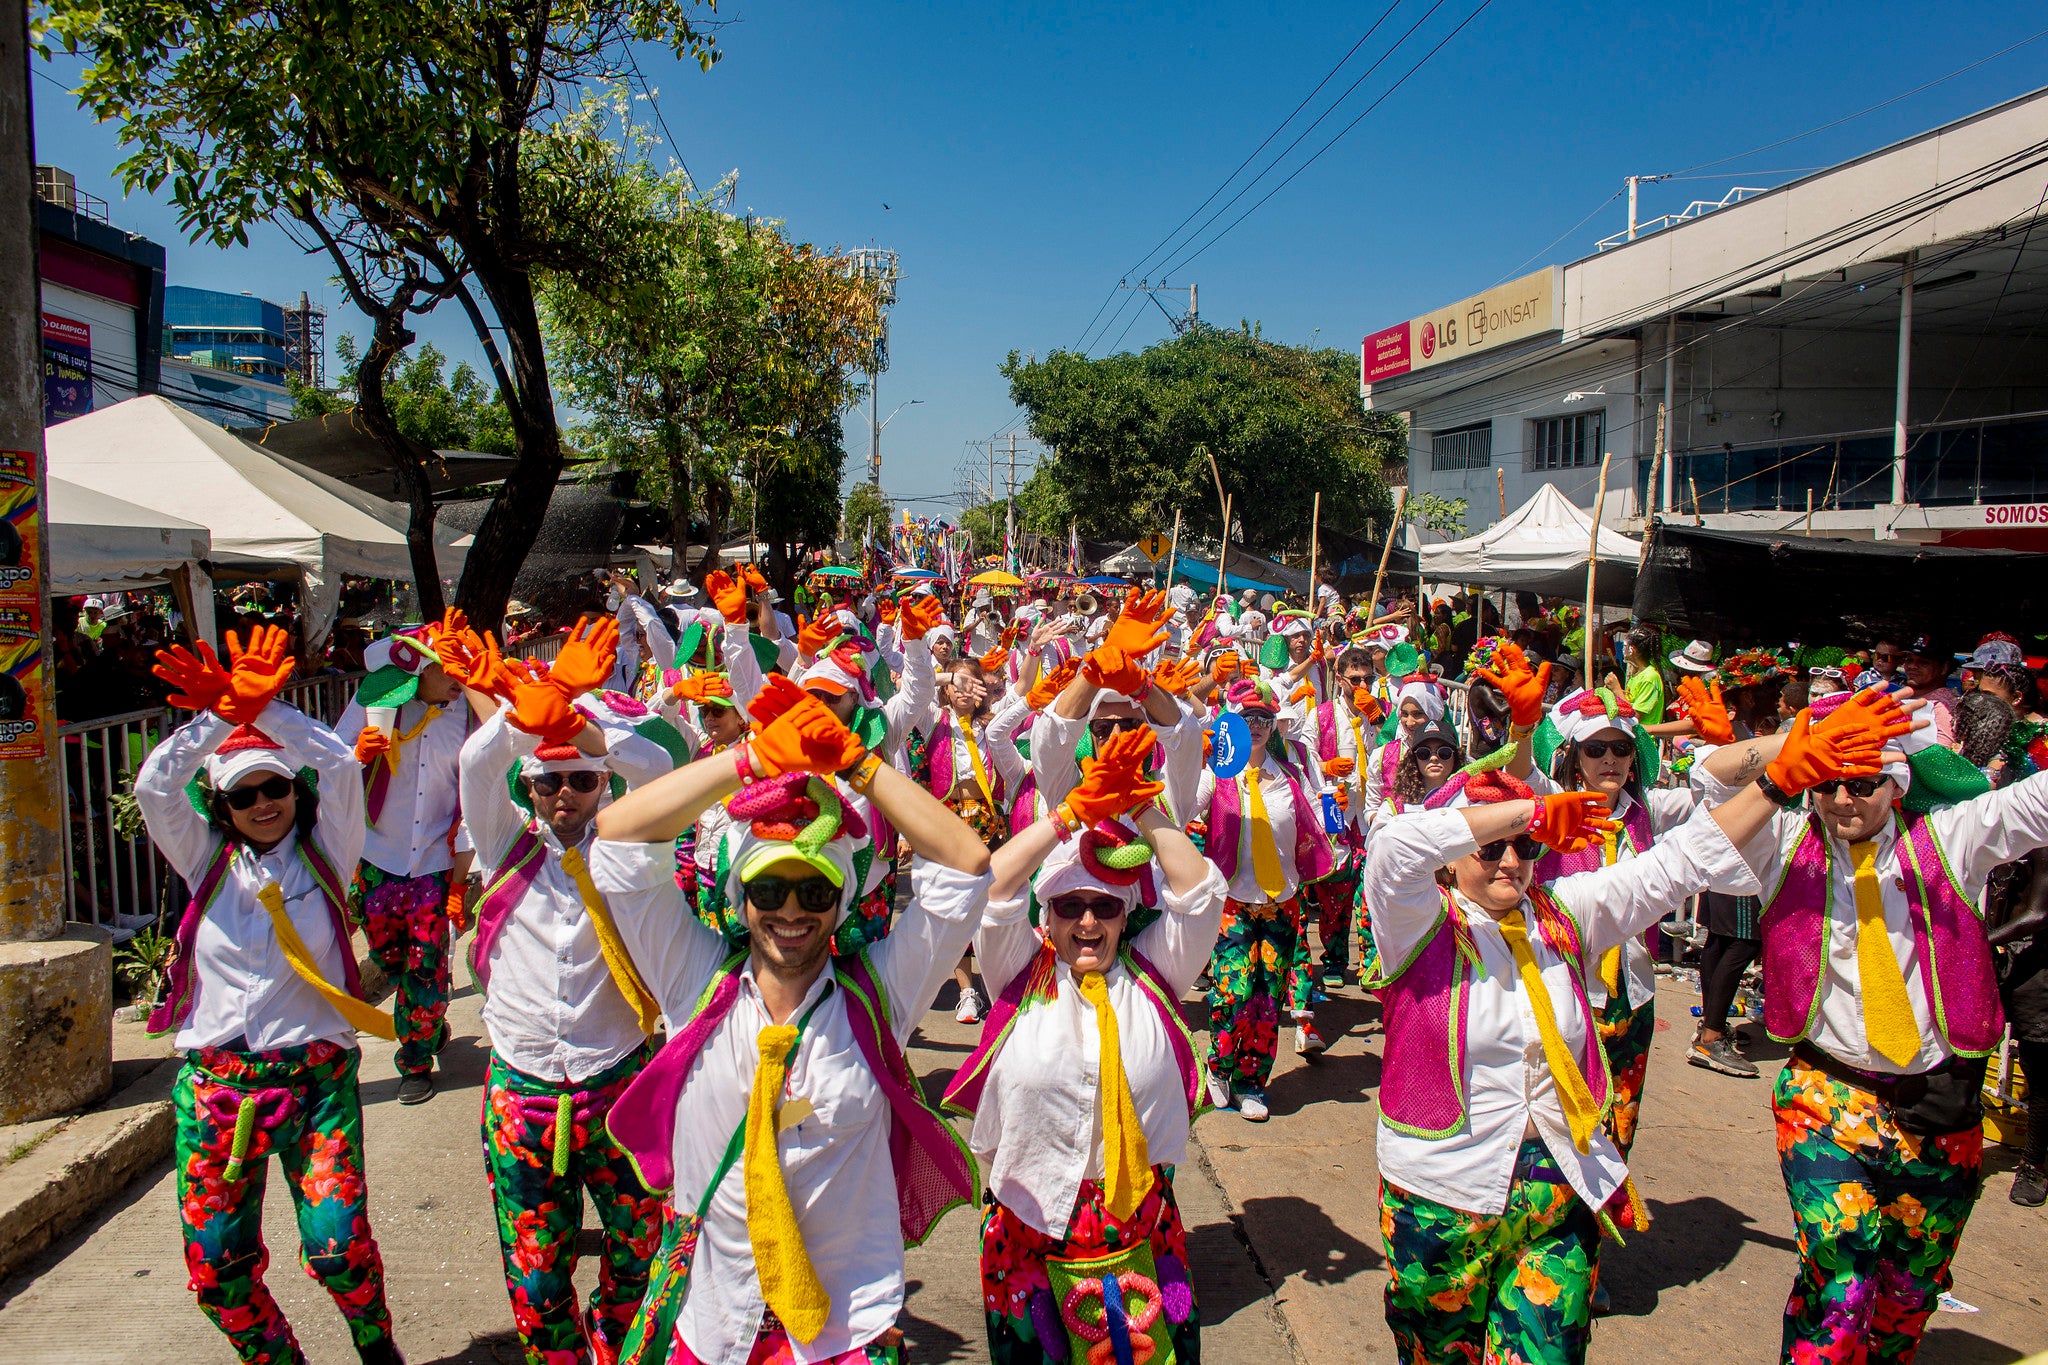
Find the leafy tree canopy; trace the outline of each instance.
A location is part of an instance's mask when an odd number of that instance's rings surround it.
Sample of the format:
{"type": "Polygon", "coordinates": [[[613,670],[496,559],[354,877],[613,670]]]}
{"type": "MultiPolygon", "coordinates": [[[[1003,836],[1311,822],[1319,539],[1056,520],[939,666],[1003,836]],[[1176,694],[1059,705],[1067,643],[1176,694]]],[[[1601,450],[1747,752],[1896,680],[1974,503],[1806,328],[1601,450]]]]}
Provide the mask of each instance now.
{"type": "MultiPolygon", "coordinates": [[[[502,397],[485,385],[472,365],[459,361],[450,373],[445,356],[430,342],[413,351],[403,351],[394,359],[385,383],[386,397],[402,434],[430,450],[460,450],[499,455],[514,454],[513,436],[502,397]]],[[[357,402],[353,378],[360,360],[355,337],[342,333],[335,346],[343,381],[334,389],[314,388],[288,375],[296,419],[346,411],[357,402]]]]}
{"type": "Polygon", "coordinates": [[[895,515],[893,503],[878,485],[865,482],[854,486],[846,498],[842,515],[840,537],[857,540],[868,534],[871,528],[877,534],[885,534],[895,515]]]}
{"type": "Polygon", "coordinates": [[[1362,535],[1369,519],[1386,526],[1392,509],[1381,466],[1406,448],[1400,419],[1365,409],[1357,392],[1357,356],[1337,350],[1287,346],[1265,340],[1254,325],[1232,330],[1200,326],[1142,351],[1093,359],[1069,350],[1026,361],[1013,352],[1001,371],[1010,381],[1013,399],[1028,410],[1032,433],[1055,450],[1030,480],[1048,484],[1032,502],[1030,530],[1064,532],[1067,523],[1050,515],[1064,509],[1086,537],[1131,538],[1170,524],[1178,507],[1185,532],[1216,537],[1222,520],[1209,460],[1212,455],[1247,548],[1264,551],[1307,548],[1314,492],[1321,490],[1324,525],[1362,535]]]}

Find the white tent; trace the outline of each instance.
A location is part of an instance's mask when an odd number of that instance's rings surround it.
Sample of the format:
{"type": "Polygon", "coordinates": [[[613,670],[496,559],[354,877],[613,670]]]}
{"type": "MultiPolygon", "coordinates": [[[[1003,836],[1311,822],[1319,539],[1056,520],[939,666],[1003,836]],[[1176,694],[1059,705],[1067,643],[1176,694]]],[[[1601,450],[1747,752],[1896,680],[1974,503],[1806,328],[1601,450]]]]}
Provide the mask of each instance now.
{"type": "MultiPolygon", "coordinates": [[[[1568,597],[1582,597],[1585,590],[1586,560],[1592,531],[1591,517],[1545,482],[1528,501],[1479,535],[1440,545],[1423,545],[1419,551],[1422,578],[1429,581],[1458,583],[1568,597]]],[[[1599,535],[1596,601],[1626,603],[1631,600],[1642,543],[1603,526],[1599,535]]]]}
{"type": "MultiPolygon", "coordinates": [[[[270,454],[157,395],[128,400],[51,427],[46,433],[51,473],[87,489],[114,497],[146,495],[153,507],[207,528],[211,533],[210,561],[227,570],[298,578],[301,585],[301,613],[309,645],[323,637],[334,620],[343,574],[410,581],[413,575],[406,539],[406,509],[270,454]]],[[[453,531],[437,531],[437,558],[444,577],[458,573],[465,553],[453,531]]]]}
{"type": "Polygon", "coordinates": [[[181,603],[188,600],[198,638],[212,638],[213,621],[211,586],[202,563],[210,551],[210,535],[206,527],[50,476],[46,511],[49,539],[51,593],[57,596],[133,591],[167,582],[178,588],[181,603]]]}

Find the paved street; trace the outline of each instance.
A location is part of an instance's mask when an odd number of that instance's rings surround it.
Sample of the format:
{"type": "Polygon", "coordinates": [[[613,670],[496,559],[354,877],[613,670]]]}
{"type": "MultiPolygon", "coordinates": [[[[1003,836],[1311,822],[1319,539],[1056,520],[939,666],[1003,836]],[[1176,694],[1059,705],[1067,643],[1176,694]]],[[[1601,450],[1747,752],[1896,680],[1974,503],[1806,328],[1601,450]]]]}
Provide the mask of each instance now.
{"type": "MultiPolygon", "coordinates": [[[[1380,1035],[1362,1031],[1375,1010],[1351,989],[1323,1008],[1328,1032],[1349,1028],[1325,1060],[1307,1065],[1287,1051],[1271,1090],[1274,1119],[1262,1127],[1219,1113],[1199,1125],[1201,1156],[1178,1174],[1178,1190],[1189,1217],[1209,1361],[1324,1364],[1393,1357],[1379,1306],[1382,1284],[1372,1137],[1380,1035]],[[1252,1251],[1232,1228],[1239,1214],[1252,1251]]],[[[1767,1111],[1768,1079],[1745,1083],[1687,1067],[1681,1059],[1691,995],[1666,987],[1635,1168],[1657,1224],[1609,1261],[1616,1313],[1597,1327],[1592,1358],[1599,1365],[1654,1359],[1775,1359],[1779,1314],[1795,1261],[1767,1111]]],[[[396,1106],[387,1044],[368,1039],[364,1091],[373,1216],[388,1268],[400,1342],[416,1365],[516,1361],[482,1175],[475,1118],[484,1064],[476,997],[465,989],[452,1008],[455,1029],[440,1096],[418,1109],[396,1106]]],[[[94,1223],[0,1288],[0,1356],[56,1364],[140,1358],[232,1359],[184,1290],[169,1172],[137,1183],[94,1223]]],[[[1992,1148],[1988,1189],[1962,1245],[1954,1292],[1981,1312],[1936,1315],[1920,1358],[1929,1365],[2014,1361],[2048,1347],[2048,1283],[2039,1262],[2048,1216],[2008,1203],[2010,1156],[1992,1148]]],[[[985,1360],[975,1267],[976,1223],[958,1211],[910,1259],[909,1360],[927,1362],[985,1360]]],[[[323,1294],[281,1255],[269,1277],[316,1363],[352,1360],[339,1320],[323,1294]]],[[[912,1058],[935,1092],[970,1048],[972,1032],[950,1020],[950,988],[928,1020],[912,1058]]],[[[266,1216],[273,1246],[290,1246],[288,1198],[273,1179],[266,1216]]]]}

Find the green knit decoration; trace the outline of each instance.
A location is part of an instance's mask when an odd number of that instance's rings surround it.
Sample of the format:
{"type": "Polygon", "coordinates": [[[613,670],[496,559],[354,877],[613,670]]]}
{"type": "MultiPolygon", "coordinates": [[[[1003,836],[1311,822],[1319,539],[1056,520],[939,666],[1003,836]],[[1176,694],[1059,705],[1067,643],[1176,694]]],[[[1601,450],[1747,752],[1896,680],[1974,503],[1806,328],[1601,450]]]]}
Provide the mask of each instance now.
{"type": "Polygon", "coordinates": [[[1095,855],[1100,864],[1116,870],[1125,871],[1141,867],[1152,859],[1154,851],[1148,843],[1136,840],[1119,846],[1102,848],[1095,855]]]}
{"type": "Polygon", "coordinates": [[[1991,784],[1981,771],[1958,753],[1941,745],[1932,745],[1909,756],[1907,760],[1912,779],[1900,804],[1909,814],[1924,815],[1935,809],[1962,803],[1990,791],[1991,784]]]}
{"type": "Polygon", "coordinates": [[[819,805],[819,815],[802,830],[792,842],[808,861],[819,856],[822,850],[838,833],[843,823],[844,808],[835,788],[818,775],[812,775],[807,783],[806,792],[819,805]]]}

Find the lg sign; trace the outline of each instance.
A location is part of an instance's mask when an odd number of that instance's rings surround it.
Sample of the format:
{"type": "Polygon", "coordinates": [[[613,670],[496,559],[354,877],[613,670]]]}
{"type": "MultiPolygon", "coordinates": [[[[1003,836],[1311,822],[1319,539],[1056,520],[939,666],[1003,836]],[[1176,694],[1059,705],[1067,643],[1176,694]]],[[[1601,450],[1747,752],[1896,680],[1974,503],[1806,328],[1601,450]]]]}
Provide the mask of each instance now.
{"type": "Polygon", "coordinates": [[[1436,330],[1434,322],[1425,322],[1422,326],[1420,336],[1420,350],[1423,357],[1428,358],[1433,357],[1436,349],[1436,330]]]}

